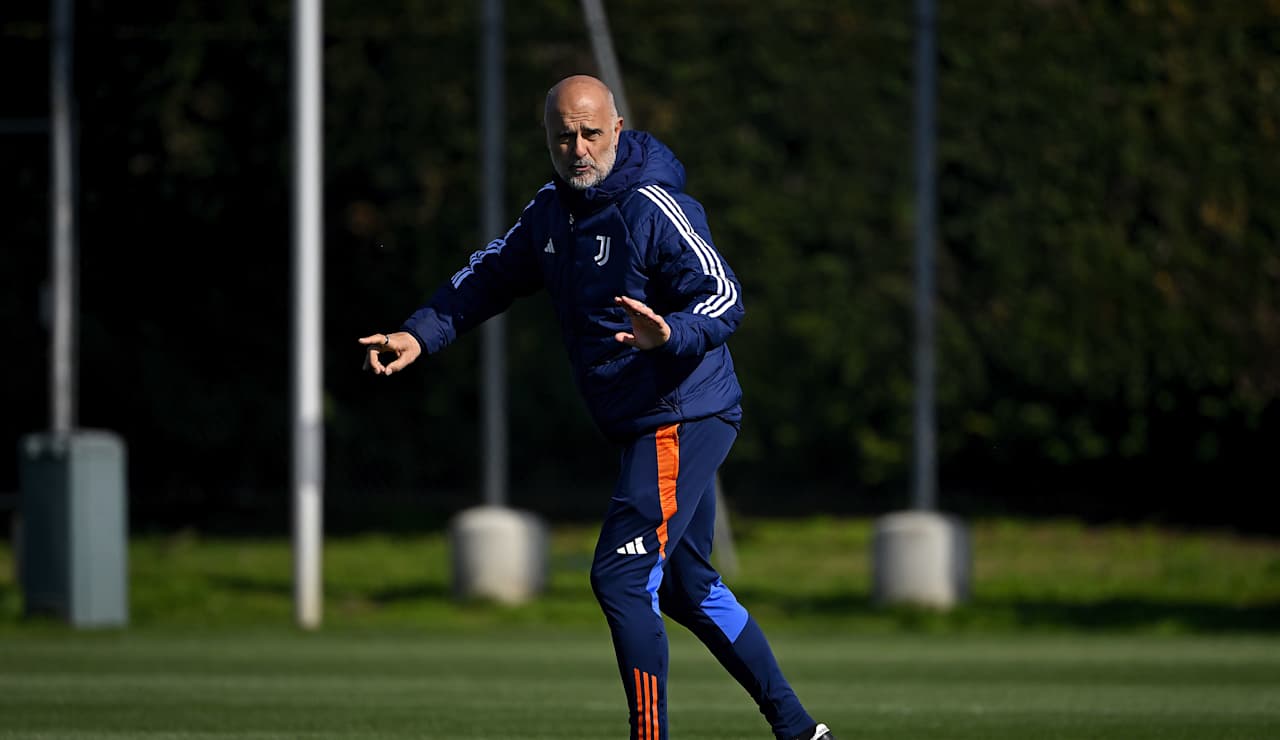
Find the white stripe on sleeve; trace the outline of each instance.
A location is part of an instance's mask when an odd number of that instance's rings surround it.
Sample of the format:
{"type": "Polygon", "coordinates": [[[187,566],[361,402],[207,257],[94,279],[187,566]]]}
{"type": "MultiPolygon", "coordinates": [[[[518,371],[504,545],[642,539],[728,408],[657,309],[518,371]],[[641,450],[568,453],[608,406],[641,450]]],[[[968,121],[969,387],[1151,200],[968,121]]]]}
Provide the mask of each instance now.
{"type": "Polygon", "coordinates": [[[658,186],[651,185],[642,187],[638,190],[651,200],[669,219],[696,255],[705,274],[713,278],[717,285],[716,293],[693,308],[693,312],[702,314],[712,318],[719,317],[735,304],[737,299],[737,290],[732,280],[728,279],[719,255],[702,238],[694,229],[679,204],[664,190],[658,186]]]}
{"type": "MultiPolygon", "coordinates": [[[[485,248],[476,251],[471,254],[467,266],[460,270],[451,277],[452,286],[456,289],[470,276],[474,273],[474,268],[488,255],[499,253],[505,245],[508,238],[522,224],[519,218],[503,237],[494,240],[487,244],[485,248]]],[[[547,182],[535,195],[525,207],[525,211],[535,202],[537,197],[541,192],[554,188],[554,182],[547,182]]]]}

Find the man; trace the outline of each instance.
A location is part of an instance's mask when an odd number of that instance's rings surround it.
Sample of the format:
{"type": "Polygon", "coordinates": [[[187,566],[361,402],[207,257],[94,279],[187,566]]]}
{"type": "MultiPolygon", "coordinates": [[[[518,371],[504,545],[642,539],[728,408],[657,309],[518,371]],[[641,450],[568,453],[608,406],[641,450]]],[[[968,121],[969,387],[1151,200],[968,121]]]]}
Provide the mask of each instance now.
{"type": "Polygon", "coordinates": [[[835,740],[826,726],[811,719],[781,673],[764,634],[710,565],[715,515],[714,477],[737,435],[741,392],[725,342],[744,314],[739,281],[714,247],[701,205],[683,192],[684,168],[669,149],[648,134],[624,130],[608,87],[591,76],[572,76],[556,84],[547,94],[544,123],[554,176],[526,207],[513,228],[478,252],[394,333],[363,336],[367,367],[380,376],[400,371],[424,353],[434,354],[520,297],[543,288],[550,293],[578,386],[601,433],[622,447],[622,469],[597,543],[590,583],[609,622],[635,740],[666,740],[668,645],[661,613],[690,629],[748,691],[780,740],[835,740]],[[384,366],[383,352],[397,356],[384,366]]]}

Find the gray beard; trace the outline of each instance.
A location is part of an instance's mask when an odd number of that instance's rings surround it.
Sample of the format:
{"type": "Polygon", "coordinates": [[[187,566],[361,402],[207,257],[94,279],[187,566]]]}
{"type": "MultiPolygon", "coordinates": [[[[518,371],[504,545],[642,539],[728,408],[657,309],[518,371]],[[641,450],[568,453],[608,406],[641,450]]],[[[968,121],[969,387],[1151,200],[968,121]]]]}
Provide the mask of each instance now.
{"type": "Polygon", "coordinates": [[[597,166],[593,171],[579,177],[571,177],[565,172],[560,172],[558,163],[552,154],[553,167],[565,182],[575,190],[582,191],[600,184],[611,172],[616,162],[617,142],[613,144],[602,161],[592,163],[597,166]]]}

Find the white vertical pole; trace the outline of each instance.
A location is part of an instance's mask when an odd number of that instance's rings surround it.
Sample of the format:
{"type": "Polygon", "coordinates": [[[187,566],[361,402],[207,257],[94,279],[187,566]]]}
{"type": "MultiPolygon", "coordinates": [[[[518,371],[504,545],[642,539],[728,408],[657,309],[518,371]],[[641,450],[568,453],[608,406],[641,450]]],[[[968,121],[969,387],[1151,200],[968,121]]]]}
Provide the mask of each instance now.
{"type": "MultiPolygon", "coordinates": [[[[483,240],[495,239],[502,234],[504,177],[505,119],[503,59],[504,11],[503,0],[482,0],[480,145],[482,202],[481,227],[483,240]]],[[[506,506],[508,497],[508,474],[506,378],[507,371],[505,317],[501,314],[487,320],[482,329],[482,384],[483,490],[485,504],[492,506],[506,506]]]]}
{"type": "Polygon", "coordinates": [[[294,289],[293,336],[293,446],[292,451],[294,590],[296,623],[306,630],[319,628],[322,615],[321,568],[323,479],[322,358],[322,180],[322,76],[321,72],[322,0],[294,0],[293,55],[293,129],[294,151],[293,198],[293,285],[294,289]]]}
{"type": "Polygon", "coordinates": [[[934,510],[937,504],[935,408],[934,269],[935,214],[936,206],[934,120],[935,98],[935,15],[934,0],[917,0],[915,167],[917,196],[915,250],[916,269],[915,308],[916,319],[913,507],[922,510],[934,510]]]}
{"type": "Polygon", "coordinates": [[[72,88],[73,0],[56,0],[52,6],[51,85],[50,189],[51,199],[51,264],[50,426],[56,438],[65,438],[76,425],[76,307],[77,277],[75,192],[76,186],[74,127],[74,97],[72,88]]]}

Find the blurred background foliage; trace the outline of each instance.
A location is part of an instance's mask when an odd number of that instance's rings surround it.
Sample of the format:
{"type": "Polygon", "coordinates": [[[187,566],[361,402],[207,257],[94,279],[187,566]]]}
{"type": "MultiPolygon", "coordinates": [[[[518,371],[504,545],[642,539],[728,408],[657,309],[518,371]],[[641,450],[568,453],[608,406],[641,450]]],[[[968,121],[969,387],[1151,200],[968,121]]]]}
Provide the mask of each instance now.
{"type": "MultiPolygon", "coordinates": [[[[1280,3],[1007,0],[957,3],[939,4],[938,426],[942,507],[948,511],[1162,521],[1277,531],[1271,508],[1280,406],[1280,3]]],[[[743,436],[721,474],[734,509],[765,513],[878,513],[907,505],[911,458],[913,231],[912,93],[915,20],[909,2],[610,2],[607,7],[635,125],[661,137],[687,165],[689,192],[705,204],[716,242],[743,281],[748,315],[731,344],[746,394],[743,436]]],[[[78,1],[75,70],[80,119],[80,424],[120,432],[128,442],[133,525],[283,530],[288,516],[290,333],[290,4],[284,0],[134,4],[78,1]]],[[[478,344],[476,336],[390,380],[361,374],[357,336],[392,329],[493,234],[479,234],[479,4],[461,1],[329,2],[325,6],[325,355],[328,528],[423,526],[479,499],[478,344]]],[[[595,518],[606,506],[617,454],[597,436],[573,390],[545,297],[532,297],[509,312],[512,504],[563,520],[595,518]]],[[[8,337],[0,437],[10,442],[47,426],[46,334],[40,295],[48,274],[48,150],[42,133],[1,136],[0,319],[8,337]]],[[[512,218],[550,174],[539,122],[544,92],[563,75],[596,70],[578,2],[537,0],[506,4],[507,209],[512,218]]],[[[0,118],[34,118],[48,114],[48,4],[9,2],[0,20],[0,60],[8,71],[0,118]]],[[[18,489],[16,453],[0,457],[0,492],[18,489]]]]}

